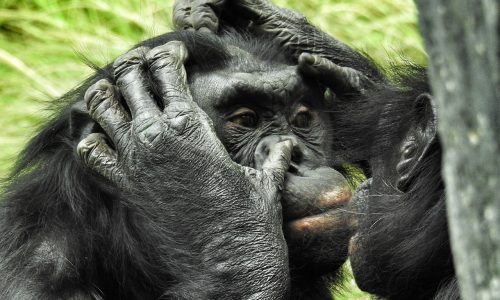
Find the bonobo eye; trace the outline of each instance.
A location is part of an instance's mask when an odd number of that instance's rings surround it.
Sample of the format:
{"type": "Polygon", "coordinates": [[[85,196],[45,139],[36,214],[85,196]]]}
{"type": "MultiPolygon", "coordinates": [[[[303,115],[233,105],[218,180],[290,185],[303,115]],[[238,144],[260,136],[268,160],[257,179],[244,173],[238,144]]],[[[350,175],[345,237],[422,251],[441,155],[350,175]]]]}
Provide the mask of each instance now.
{"type": "Polygon", "coordinates": [[[248,108],[244,107],[241,107],[229,115],[229,117],[227,117],[227,120],[238,125],[245,127],[249,127],[251,128],[256,126],[257,124],[257,117],[256,113],[252,110],[248,108]]]}
{"type": "Polygon", "coordinates": [[[292,125],[299,128],[306,128],[310,127],[312,118],[312,116],[310,112],[308,107],[301,105],[298,109],[296,114],[292,122],[292,125]]]}

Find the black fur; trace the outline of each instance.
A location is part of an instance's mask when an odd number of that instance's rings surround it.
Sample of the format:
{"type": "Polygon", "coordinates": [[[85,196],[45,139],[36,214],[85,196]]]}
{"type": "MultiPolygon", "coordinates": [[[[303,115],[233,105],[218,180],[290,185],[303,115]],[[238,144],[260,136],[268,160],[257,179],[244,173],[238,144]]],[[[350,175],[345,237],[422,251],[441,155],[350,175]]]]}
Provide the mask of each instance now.
{"type": "MultiPolygon", "coordinates": [[[[113,82],[111,65],[98,71],[79,87],[57,100],[54,116],[29,143],[22,152],[3,195],[0,212],[0,299],[67,299],[72,297],[90,299],[158,299],[164,294],[166,298],[189,297],[188,291],[194,289],[204,290],[208,296],[213,289],[237,295],[237,291],[228,291],[223,287],[205,285],[187,288],[177,287],[175,293],[170,293],[180,277],[188,277],[197,271],[195,261],[187,261],[182,265],[174,265],[171,270],[164,270],[160,266],[171,265],[171,262],[157,261],[159,254],[157,236],[163,236],[151,228],[145,228],[140,211],[127,206],[119,191],[99,176],[89,171],[78,161],[75,151],[77,143],[91,131],[101,131],[82,108],[83,96],[88,87],[101,78],[107,78],[113,82]]],[[[228,35],[224,38],[186,33],[169,33],[144,42],[139,45],[153,48],[172,40],[183,40],[189,51],[188,72],[199,72],[212,71],[234,62],[223,46],[234,44],[243,47],[265,61],[271,60],[281,62],[285,60],[284,56],[274,49],[271,42],[254,42],[237,35],[228,35]]],[[[162,240],[172,252],[178,251],[175,241],[162,240]]]]}
{"type": "Polygon", "coordinates": [[[396,187],[398,176],[395,168],[401,157],[401,143],[417,120],[414,108],[417,97],[422,94],[430,92],[425,68],[409,65],[401,67],[393,67],[391,84],[382,85],[362,98],[346,101],[340,101],[336,107],[336,136],[345,148],[344,155],[352,160],[365,160],[369,162],[373,176],[367,198],[359,199],[358,207],[360,215],[358,236],[352,250],[351,259],[356,281],[362,290],[391,299],[459,299],[447,227],[445,193],[441,167],[442,149],[438,138],[432,141],[426,154],[413,172],[408,189],[403,192],[396,187]]]}
{"type": "MultiPolygon", "coordinates": [[[[57,101],[54,116],[29,143],[23,151],[9,180],[0,208],[0,299],[173,299],[212,298],[237,298],[244,293],[230,288],[222,282],[214,285],[210,275],[198,274],[199,260],[191,256],[178,240],[169,235],[168,228],[159,228],[150,223],[141,208],[141,199],[131,199],[103,178],[91,172],[78,160],[75,150],[79,142],[91,132],[103,131],[89,116],[83,103],[83,96],[88,88],[103,77],[114,83],[112,65],[96,70],[95,75],[57,101]]],[[[296,63],[266,36],[250,38],[230,31],[220,36],[177,32],[160,36],[137,45],[153,48],[173,40],[183,41],[188,50],[189,58],[186,64],[187,75],[197,74],[219,70],[274,70],[275,65],[292,66],[296,63]],[[255,60],[249,61],[231,52],[231,46],[246,50],[255,60]]],[[[291,297],[295,299],[329,299],[330,274],[312,275],[317,268],[301,267],[300,272],[307,268],[307,274],[292,274],[291,297]]],[[[331,149],[317,149],[331,143],[315,146],[314,153],[330,163],[331,149]]],[[[346,250],[326,258],[338,257],[337,265],[330,271],[334,275],[346,257],[346,250]]],[[[155,82],[150,80],[148,88],[156,95],[155,82]]],[[[159,179],[169,176],[167,167],[164,174],[156,174],[159,179]]],[[[182,216],[174,217],[182,228],[182,216]]],[[[245,281],[235,285],[244,290],[245,281]]],[[[149,203],[144,203],[143,207],[154,210],[149,203]]],[[[322,259],[316,259],[317,265],[322,266],[322,259]]],[[[174,189],[179,190],[192,188],[187,186],[174,189]]],[[[184,231],[196,231],[195,227],[184,231]]],[[[343,244],[334,246],[347,248],[343,244]]]]}

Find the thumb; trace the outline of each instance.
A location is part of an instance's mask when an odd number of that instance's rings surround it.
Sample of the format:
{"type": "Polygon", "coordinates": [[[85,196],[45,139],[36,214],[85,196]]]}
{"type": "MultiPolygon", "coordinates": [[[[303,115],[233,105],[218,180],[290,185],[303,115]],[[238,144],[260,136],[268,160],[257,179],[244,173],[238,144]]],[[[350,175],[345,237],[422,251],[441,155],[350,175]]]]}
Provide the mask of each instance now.
{"type": "Polygon", "coordinates": [[[268,157],[265,160],[262,166],[262,170],[264,174],[271,178],[272,182],[277,185],[281,188],[287,172],[289,168],[290,164],[293,147],[293,144],[291,140],[286,140],[275,144],[271,146],[268,157]]]}

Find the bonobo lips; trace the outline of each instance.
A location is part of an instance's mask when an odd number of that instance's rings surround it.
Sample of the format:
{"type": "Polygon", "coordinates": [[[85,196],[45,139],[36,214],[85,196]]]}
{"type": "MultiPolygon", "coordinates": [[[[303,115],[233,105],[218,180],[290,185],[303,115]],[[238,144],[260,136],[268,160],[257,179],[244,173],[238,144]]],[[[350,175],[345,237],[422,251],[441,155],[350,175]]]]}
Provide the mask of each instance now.
{"type": "Polygon", "coordinates": [[[347,181],[339,172],[331,168],[323,167],[311,170],[301,170],[296,174],[288,173],[285,182],[283,194],[283,209],[285,221],[289,230],[298,234],[329,231],[333,227],[343,226],[343,224],[338,224],[344,222],[337,212],[338,208],[342,207],[351,199],[352,193],[347,181]]]}

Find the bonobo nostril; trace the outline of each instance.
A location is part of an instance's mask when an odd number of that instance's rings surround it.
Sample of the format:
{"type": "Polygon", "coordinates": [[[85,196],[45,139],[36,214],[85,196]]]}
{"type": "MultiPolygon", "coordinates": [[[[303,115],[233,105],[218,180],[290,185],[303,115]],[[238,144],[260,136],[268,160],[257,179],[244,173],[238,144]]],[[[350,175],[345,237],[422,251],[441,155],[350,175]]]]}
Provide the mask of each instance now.
{"type": "Polygon", "coordinates": [[[300,173],[298,165],[297,165],[292,162],[289,167],[288,172],[293,174],[301,176],[300,175],[300,173]]]}
{"type": "Polygon", "coordinates": [[[292,151],[291,161],[294,163],[298,164],[302,164],[301,163],[303,159],[303,153],[301,150],[300,146],[296,144],[294,144],[292,151]]]}

